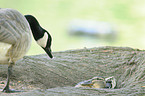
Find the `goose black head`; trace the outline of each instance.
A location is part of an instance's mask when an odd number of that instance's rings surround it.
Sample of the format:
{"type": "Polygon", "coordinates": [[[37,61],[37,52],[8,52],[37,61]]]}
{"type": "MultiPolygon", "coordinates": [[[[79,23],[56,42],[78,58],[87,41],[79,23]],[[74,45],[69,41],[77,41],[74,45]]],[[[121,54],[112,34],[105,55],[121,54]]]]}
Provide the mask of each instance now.
{"type": "Polygon", "coordinates": [[[36,41],[38,44],[39,45],[43,48],[50,58],[53,58],[51,51],[51,43],[52,39],[50,34],[44,29],[40,26],[37,20],[34,16],[30,15],[25,15],[25,17],[27,20],[29,24],[32,31],[33,36],[36,41]]]}

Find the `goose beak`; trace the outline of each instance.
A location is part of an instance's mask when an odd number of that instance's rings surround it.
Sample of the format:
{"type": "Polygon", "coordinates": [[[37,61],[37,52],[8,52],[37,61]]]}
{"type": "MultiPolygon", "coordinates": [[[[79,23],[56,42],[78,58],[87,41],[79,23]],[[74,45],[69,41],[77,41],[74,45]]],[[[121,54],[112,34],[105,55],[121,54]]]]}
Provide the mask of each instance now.
{"type": "Polygon", "coordinates": [[[43,48],[50,58],[53,58],[53,56],[51,52],[51,49],[49,48],[43,48]]]}

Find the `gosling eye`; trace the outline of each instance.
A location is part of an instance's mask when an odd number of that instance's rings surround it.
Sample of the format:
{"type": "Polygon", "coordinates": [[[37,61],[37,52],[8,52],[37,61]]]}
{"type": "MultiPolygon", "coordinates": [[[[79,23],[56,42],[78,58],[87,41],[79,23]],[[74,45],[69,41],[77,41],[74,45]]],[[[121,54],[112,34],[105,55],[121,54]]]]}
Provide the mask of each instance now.
{"type": "Polygon", "coordinates": [[[96,79],[92,79],[95,80],[104,80],[104,78],[94,78],[96,79]]]}

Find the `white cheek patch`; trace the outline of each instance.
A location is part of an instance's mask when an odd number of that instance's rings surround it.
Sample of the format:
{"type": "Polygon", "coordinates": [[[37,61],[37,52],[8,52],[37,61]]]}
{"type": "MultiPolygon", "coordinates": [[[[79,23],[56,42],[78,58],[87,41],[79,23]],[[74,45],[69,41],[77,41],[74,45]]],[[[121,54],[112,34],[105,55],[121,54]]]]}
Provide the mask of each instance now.
{"type": "Polygon", "coordinates": [[[49,35],[45,32],[44,36],[38,40],[36,41],[41,47],[45,48],[47,44],[48,36],[49,35]]]}

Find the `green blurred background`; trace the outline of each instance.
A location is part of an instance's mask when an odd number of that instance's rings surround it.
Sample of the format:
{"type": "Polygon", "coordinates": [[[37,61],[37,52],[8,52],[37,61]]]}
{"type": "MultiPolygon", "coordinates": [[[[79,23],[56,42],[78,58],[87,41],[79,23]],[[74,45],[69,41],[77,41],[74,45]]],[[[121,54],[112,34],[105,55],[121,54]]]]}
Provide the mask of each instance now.
{"type": "MultiPolygon", "coordinates": [[[[88,48],[92,47],[109,46],[115,46],[130,47],[142,49],[145,49],[145,0],[0,0],[0,7],[3,8],[12,8],[17,10],[23,14],[31,14],[35,16],[39,21],[41,25],[44,29],[48,30],[52,36],[53,40],[52,45],[52,51],[62,51],[70,49],[78,49],[86,47],[88,48]],[[103,21],[108,22],[115,26],[115,30],[117,31],[117,38],[113,42],[109,42],[108,40],[89,37],[86,37],[72,36],[68,34],[68,29],[69,23],[74,19],[92,20],[99,21],[103,21]]],[[[44,51],[37,45],[35,41],[34,40],[28,53],[27,55],[34,55],[44,53],[44,51]]]]}

